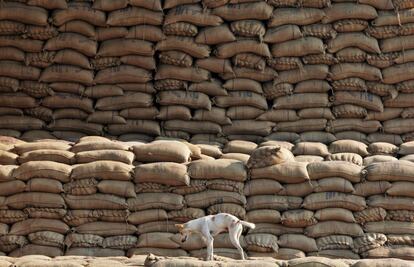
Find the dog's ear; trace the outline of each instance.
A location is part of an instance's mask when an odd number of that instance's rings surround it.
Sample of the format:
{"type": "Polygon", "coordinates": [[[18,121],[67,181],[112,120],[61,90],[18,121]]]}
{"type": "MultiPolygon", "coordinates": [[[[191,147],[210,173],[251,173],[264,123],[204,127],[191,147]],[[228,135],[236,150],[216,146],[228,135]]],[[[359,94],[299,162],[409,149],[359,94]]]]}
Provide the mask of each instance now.
{"type": "Polygon", "coordinates": [[[182,224],[175,224],[175,227],[179,229],[180,230],[184,229],[184,225],[182,224]]]}

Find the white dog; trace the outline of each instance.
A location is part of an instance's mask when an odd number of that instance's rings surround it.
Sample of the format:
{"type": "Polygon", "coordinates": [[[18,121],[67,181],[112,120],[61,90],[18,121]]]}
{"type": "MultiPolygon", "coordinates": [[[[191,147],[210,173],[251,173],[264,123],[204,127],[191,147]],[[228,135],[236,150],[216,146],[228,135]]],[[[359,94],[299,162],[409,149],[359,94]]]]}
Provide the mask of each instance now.
{"type": "Polygon", "coordinates": [[[231,242],[237,249],[240,254],[242,260],[245,259],[243,250],[240,244],[239,239],[242,233],[243,226],[254,229],[255,228],[255,224],[240,220],[236,217],[230,214],[224,213],[219,213],[221,214],[204,216],[204,217],[192,220],[184,224],[175,224],[182,236],[181,242],[185,242],[191,233],[200,233],[203,237],[206,243],[207,247],[207,260],[213,260],[213,246],[214,238],[212,238],[222,232],[228,231],[230,238],[231,242]]]}

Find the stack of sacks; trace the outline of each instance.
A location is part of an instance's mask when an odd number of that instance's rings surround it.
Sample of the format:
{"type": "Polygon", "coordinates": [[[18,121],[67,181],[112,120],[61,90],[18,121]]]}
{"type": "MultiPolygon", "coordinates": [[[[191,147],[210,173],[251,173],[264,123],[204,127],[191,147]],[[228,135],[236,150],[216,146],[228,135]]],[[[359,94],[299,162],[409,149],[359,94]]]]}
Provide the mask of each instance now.
{"type": "Polygon", "coordinates": [[[367,115],[382,122],[384,132],[389,138],[380,140],[399,145],[404,141],[411,141],[413,137],[412,132],[413,115],[412,102],[414,94],[413,79],[414,79],[413,64],[413,43],[414,33],[411,22],[413,22],[410,9],[414,7],[413,1],[384,1],[386,5],[379,3],[372,3],[378,10],[378,17],[371,22],[371,26],[366,29],[366,33],[370,36],[377,38],[382,54],[373,58],[367,57],[368,63],[381,69],[383,78],[382,82],[375,84],[367,83],[368,90],[376,90],[383,100],[384,112],[380,113],[369,112],[367,115]],[[398,12],[394,12],[397,8],[398,12]]]}
{"type": "Polygon", "coordinates": [[[213,48],[215,57],[211,57],[203,62],[195,63],[200,66],[210,62],[220,68],[216,71],[222,80],[222,87],[227,90],[227,95],[217,96],[212,100],[216,106],[227,109],[226,114],[232,121],[231,125],[223,126],[223,133],[231,140],[239,139],[244,140],[270,135],[274,123],[268,120],[255,120],[268,109],[268,104],[264,95],[263,83],[272,81],[277,75],[276,71],[265,64],[267,59],[271,57],[269,46],[263,40],[266,30],[265,21],[271,17],[273,8],[264,1],[251,1],[247,3],[240,1],[234,1],[229,3],[210,1],[203,1],[206,6],[214,7],[212,13],[219,16],[227,23],[216,29],[205,29],[199,34],[205,34],[205,37],[199,36],[215,47],[213,48]],[[218,37],[211,38],[214,30],[218,37]]]}
{"type": "Polygon", "coordinates": [[[172,238],[177,231],[177,229],[174,224],[201,217],[205,215],[203,210],[185,208],[184,196],[186,191],[193,189],[198,189],[196,185],[190,187],[190,179],[187,173],[187,168],[186,164],[193,158],[199,158],[200,154],[200,150],[190,150],[190,146],[178,141],[174,141],[159,140],[148,144],[134,145],[133,150],[135,156],[136,164],[134,177],[136,197],[128,199],[128,205],[131,213],[128,218],[128,223],[137,226],[137,233],[139,236],[136,246],[128,251],[128,255],[153,253],[159,255],[182,256],[188,255],[186,251],[180,248],[180,245],[173,241],[172,238]]]}
{"type": "Polygon", "coordinates": [[[75,153],[76,163],[72,168],[71,181],[65,185],[65,201],[68,207],[67,213],[63,220],[72,228],[72,232],[66,236],[65,245],[69,248],[65,255],[89,255],[94,256],[125,255],[125,250],[135,246],[137,239],[135,235],[137,228],[133,225],[127,223],[128,211],[127,199],[136,197],[133,181],[133,166],[134,154],[128,151],[129,147],[124,143],[112,141],[102,137],[84,137],[72,147],[71,151],[75,153]]]}
{"type": "Polygon", "coordinates": [[[96,99],[95,106],[96,111],[93,115],[88,117],[88,121],[107,125],[106,131],[110,134],[122,137],[122,135],[136,133],[153,136],[160,135],[159,123],[155,119],[159,110],[152,104],[155,91],[152,81],[153,76],[152,71],[156,69],[155,55],[155,43],[163,40],[164,36],[160,28],[163,21],[162,7],[160,1],[116,1],[100,0],[94,2],[93,7],[98,12],[106,12],[107,16],[105,27],[96,28],[96,37],[100,44],[95,58],[90,61],[96,72],[94,80],[95,86],[86,89],[87,96],[96,99]]]}
{"type": "MultiPolygon", "coordinates": [[[[351,3],[335,3],[325,10],[325,16],[322,21],[325,23],[332,23],[332,27],[337,32],[336,36],[327,42],[327,51],[335,55],[335,60],[330,67],[330,76],[333,93],[332,99],[333,103],[332,112],[336,119],[328,123],[327,130],[341,137],[337,139],[351,139],[358,140],[362,136],[366,139],[368,134],[377,132],[381,127],[381,123],[375,118],[369,117],[367,113],[379,112],[383,112],[384,109],[381,97],[396,96],[397,92],[381,88],[382,73],[376,64],[369,64],[380,60],[382,55],[378,42],[374,37],[368,36],[362,32],[368,28],[369,20],[375,19],[378,15],[377,10],[373,6],[366,4],[373,1],[363,1],[359,4],[351,3]]],[[[373,138],[384,138],[381,134],[373,138]]]]}
{"type": "MultiPolygon", "coordinates": [[[[365,214],[361,218],[365,224],[363,229],[370,235],[370,239],[364,242],[370,245],[360,252],[363,257],[374,258],[384,258],[393,257],[412,260],[414,249],[412,245],[413,227],[413,218],[414,210],[412,206],[412,202],[414,196],[412,188],[414,179],[414,163],[412,163],[411,156],[414,151],[414,145],[412,141],[401,145],[398,151],[401,157],[400,160],[394,160],[378,162],[366,166],[363,172],[368,183],[374,184],[366,195],[368,205],[370,210],[370,214],[365,214]],[[381,246],[387,241],[387,246],[381,246]]],[[[396,153],[397,149],[389,150],[390,157],[396,153]]]]}
{"type": "MultiPolygon", "coordinates": [[[[225,116],[225,109],[213,108],[210,97],[227,94],[226,90],[222,88],[221,83],[217,80],[211,80],[210,70],[207,66],[195,64],[198,60],[203,61],[210,56],[211,48],[206,44],[198,42],[200,33],[199,29],[219,26],[224,22],[221,18],[211,13],[209,9],[204,9],[199,0],[183,6],[179,1],[164,1],[164,8],[165,14],[163,28],[164,39],[156,44],[156,49],[159,53],[159,63],[154,79],[154,86],[157,91],[157,102],[160,106],[160,112],[156,118],[164,122],[164,135],[189,140],[191,135],[204,133],[217,134],[221,132],[221,125],[229,124],[230,120],[225,116]]],[[[216,62],[208,62],[204,65],[212,65],[216,62]]]]}
{"type": "MultiPolygon", "coordinates": [[[[237,159],[221,158],[221,151],[212,149],[215,147],[210,147],[210,151],[206,145],[201,147],[201,152],[208,153],[210,157],[192,161],[188,166],[188,174],[191,179],[191,188],[186,190],[185,195],[185,200],[188,210],[198,211],[199,214],[205,213],[207,215],[211,215],[219,213],[229,213],[241,219],[245,219],[246,213],[245,209],[246,199],[243,193],[244,182],[247,178],[247,171],[244,163],[237,159]]],[[[237,250],[231,243],[228,234],[224,233],[216,237],[214,242],[215,252],[218,255],[237,258],[239,254],[237,250]]],[[[181,247],[189,251],[191,256],[202,257],[206,254],[205,243],[198,236],[192,236],[187,242],[181,243],[181,247]]],[[[179,236],[175,240],[179,241],[179,236]]],[[[245,244],[242,239],[243,247],[245,244]]]]}
{"type": "Polygon", "coordinates": [[[31,254],[39,254],[51,256],[63,256],[63,252],[65,235],[71,228],[62,220],[67,211],[64,199],[61,195],[63,191],[63,184],[69,182],[72,166],[75,161],[75,154],[69,151],[71,146],[67,142],[53,141],[47,141],[21,144],[15,145],[13,150],[16,154],[16,163],[20,166],[6,165],[2,166],[2,175],[4,179],[8,171],[12,171],[8,177],[7,182],[2,183],[2,196],[8,196],[3,203],[9,210],[4,210],[2,216],[4,221],[10,224],[10,230],[1,237],[1,250],[15,257],[31,254]]]}
{"type": "Polygon", "coordinates": [[[318,161],[310,162],[307,166],[308,175],[311,180],[311,188],[309,193],[304,199],[303,208],[310,210],[314,213],[315,223],[309,226],[305,229],[305,234],[310,237],[315,238],[319,251],[309,254],[310,255],[339,258],[359,259],[359,252],[353,253],[354,241],[364,234],[363,230],[354,217],[353,212],[360,212],[367,207],[364,196],[354,195],[356,190],[352,184],[361,182],[362,157],[355,148],[359,148],[358,145],[363,148],[364,144],[355,141],[347,140],[341,140],[331,143],[329,149],[323,144],[317,145],[303,144],[299,143],[296,147],[300,153],[299,145],[302,145],[302,149],[306,150],[310,153],[323,157],[324,161],[318,161]]]}
{"type": "Polygon", "coordinates": [[[287,259],[306,256],[304,252],[309,252],[317,250],[315,241],[302,235],[308,222],[304,218],[303,210],[299,210],[303,200],[301,196],[298,196],[299,188],[309,180],[306,169],[306,163],[296,162],[291,151],[283,146],[278,146],[270,143],[254,150],[251,155],[247,164],[250,169],[251,180],[246,183],[244,191],[247,197],[247,219],[256,224],[255,230],[249,230],[248,234],[245,238],[247,242],[252,241],[254,246],[247,251],[250,256],[269,256],[283,259],[287,259]],[[295,188],[290,191],[290,187],[295,188]]]}

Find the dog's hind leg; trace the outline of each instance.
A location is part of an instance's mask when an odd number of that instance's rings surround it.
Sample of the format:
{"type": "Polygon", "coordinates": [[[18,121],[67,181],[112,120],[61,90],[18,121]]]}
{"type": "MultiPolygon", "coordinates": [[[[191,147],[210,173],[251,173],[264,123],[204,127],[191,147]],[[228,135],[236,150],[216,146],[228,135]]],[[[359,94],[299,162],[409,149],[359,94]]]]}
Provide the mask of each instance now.
{"type": "Polygon", "coordinates": [[[203,234],[205,238],[205,240],[207,247],[207,255],[206,259],[207,261],[214,260],[213,253],[213,247],[214,239],[208,231],[203,231],[203,234]]]}
{"type": "Polygon", "coordinates": [[[229,230],[229,234],[231,243],[236,247],[239,253],[242,260],[245,260],[244,253],[243,249],[240,244],[240,237],[242,233],[243,228],[241,224],[239,224],[234,227],[230,229],[229,230]]]}

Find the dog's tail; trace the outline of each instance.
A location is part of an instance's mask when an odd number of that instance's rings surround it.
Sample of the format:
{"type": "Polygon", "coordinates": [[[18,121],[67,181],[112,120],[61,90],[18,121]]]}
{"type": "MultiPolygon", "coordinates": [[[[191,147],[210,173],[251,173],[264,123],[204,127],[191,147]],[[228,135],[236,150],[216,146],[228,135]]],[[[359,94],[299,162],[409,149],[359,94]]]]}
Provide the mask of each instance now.
{"type": "Polygon", "coordinates": [[[248,222],[246,221],[240,220],[240,222],[242,225],[252,229],[255,229],[256,225],[253,223],[248,222]]]}

